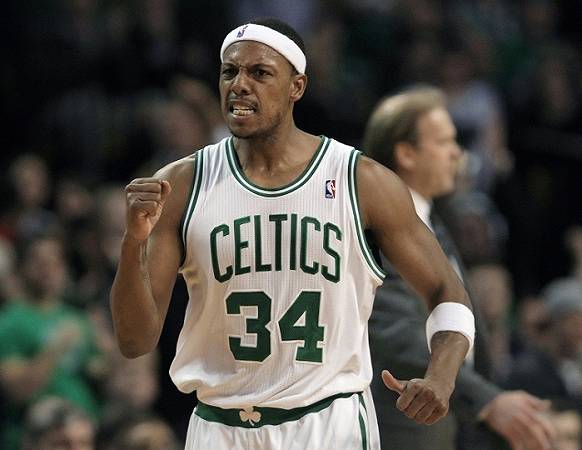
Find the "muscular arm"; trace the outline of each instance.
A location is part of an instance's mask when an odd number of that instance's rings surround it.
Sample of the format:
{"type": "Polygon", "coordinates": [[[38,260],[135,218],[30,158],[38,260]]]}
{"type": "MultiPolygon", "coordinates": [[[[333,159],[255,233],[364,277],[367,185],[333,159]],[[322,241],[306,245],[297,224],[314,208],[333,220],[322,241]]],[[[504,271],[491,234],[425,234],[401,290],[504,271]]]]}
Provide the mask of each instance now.
{"type": "MultiPolygon", "coordinates": [[[[407,283],[427,304],[429,311],[444,302],[457,302],[471,308],[468,296],[460,280],[452,268],[434,236],[416,215],[408,189],[396,175],[373,161],[362,157],[357,167],[358,193],[364,225],[372,231],[381,249],[407,283]]],[[[404,389],[409,390],[408,384],[403,384],[383,373],[384,382],[402,392],[397,404],[408,416],[420,422],[433,424],[436,416],[446,413],[449,398],[454,386],[456,376],[468,349],[468,340],[458,332],[439,332],[433,336],[431,343],[432,350],[428,367],[424,379],[430,386],[431,394],[425,394],[422,388],[422,383],[414,385],[414,391],[405,394],[404,389]],[[439,402],[445,410],[436,412],[431,416],[417,416],[418,411],[414,398],[419,388],[422,395],[436,395],[439,402]]]]}
{"type": "Polygon", "coordinates": [[[471,308],[468,295],[433,234],[417,216],[408,190],[402,181],[392,172],[371,160],[366,158],[361,158],[358,167],[358,194],[365,226],[372,230],[381,249],[404,279],[427,303],[430,310],[443,301],[455,301],[471,308]]]}
{"type": "Polygon", "coordinates": [[[179,227],[193,180],[193,158],[189,157],[173,163],[157,172],[153,178],[135,180],[127,186],[127,226],[121,249],[121,256],[111,291],[110,302],[116,336],[121,352],[127,357],[138,357],[153,350],[158,342],[167,312],[181,257],[181,248],[179,227]]]}
{"type": "MultiPolygon", "coordinates": [[[[418,321],[425,315],[419,308],[412,289],[426,301],[429,311],[443,301],[457,301],[469,307],[468,295],[433,236],[416,215],[406,187],[391,173],[369,160],[362,160],[358,172],[358,187],[365,223],[373,230],[382,250],[406,282],[407,287],[393,274],[387,285],[380,288],[376,298],[375,314],[371,323],[371,339],[375,349],[382,349],[379,363],[393,363],[409,374],[417,374],[426,368],[426,360],[429,356],[424,338],[424,326],[418,321]],[[385,208],[378,208],[376,198],[382,198],[385,208]]],[[[429,389],[445,386],[445,396],[452,391],[458,373],[456,395],[457,413],[464,416],[466,422],[480,418],[487,426],[505,439],[513,449],[529,448],[538,450],[549,449],[554,429],[540,413],[549,407],[542,400],[520,391],[505,391],[484,379],[470,367],[464,366],[459,370],[467,349],[467,340],[457,332],[436,333],[433,339],[428,368],[423,381],[429,381],[429,389]],[[435,344],[442,339],[442,345],[435,344]]],[[[396,406],[407,415],[420,423],[435,423],[436,415],[427,418],[413,400],[421,395],[427,384],[416,383],[416,392],[408,393],[410,382],[401,382],[383,374],[385,384],[401,394],[396,406]]],[[[492,447],[502,448],[503,444],[490,442],[492,447]]],[[[481,434],[479,439],[492,439],[489,435],[481,434]]],[[[422,398],[420,404],[427,404],[422,398]]]]}
{"type": "MultiPolygon", "coordinates": [[[[403,282],[401,278],[390,269],[390,275],[376,293],[374,309],[369,326],[370,342],[373,362],[376,369],[389,368],[393,369],[406,378],[422,377],[426,371],[430,355],[427,347],[425,330],[426,310],[421,303],[421,299],[403,282]]],[[[477,373],[471,365],[462,365],[456,380],[455,391],[451,398],[451,410],[466,421],[475,421],[481,408],[501,392],[501,389],[477,373]]],[[[387,400],[393,397],[387,393],[383,383],[374,381],[372,385],[374,398],[387,400]]],[[[385,270],[389,263],[383,260],[385,270]]],[[[385,414],[390,414],[390,410],[386,410],[385,414]]]]}

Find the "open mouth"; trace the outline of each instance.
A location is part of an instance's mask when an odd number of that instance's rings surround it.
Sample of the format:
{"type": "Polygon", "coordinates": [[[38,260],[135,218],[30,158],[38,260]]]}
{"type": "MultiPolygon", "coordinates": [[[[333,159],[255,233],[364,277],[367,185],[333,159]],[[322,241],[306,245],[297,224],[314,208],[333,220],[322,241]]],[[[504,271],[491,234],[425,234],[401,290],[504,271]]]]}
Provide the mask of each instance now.
{"type": "Polygon", "coordinates": [[[255,113],[255,109],[251,107],[247,106],[233,105],[231,106],[230,106],[229,110],[232,115],[236,117],[244,117],[249,116],[255,113]]]}

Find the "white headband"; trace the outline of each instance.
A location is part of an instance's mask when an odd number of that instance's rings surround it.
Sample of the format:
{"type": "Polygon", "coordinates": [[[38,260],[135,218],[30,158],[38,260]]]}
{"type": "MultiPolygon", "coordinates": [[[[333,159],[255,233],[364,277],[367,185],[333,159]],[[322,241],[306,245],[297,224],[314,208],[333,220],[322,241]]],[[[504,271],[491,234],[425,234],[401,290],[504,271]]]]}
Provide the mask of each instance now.
{"type": "Polygon", "coordinates": [[[305,55],[298,45],[285,35],[271,28],[265,26],[254,24],[246,24],[231,31],[225,38],[221,47],[220,54],[221,62],[223,62],[226,48],[232,44],[239,41],[254,41],[262,43],[274,49],[287,59],[299,73],[304,74],[306,66],[306,59],[305,55]]]}

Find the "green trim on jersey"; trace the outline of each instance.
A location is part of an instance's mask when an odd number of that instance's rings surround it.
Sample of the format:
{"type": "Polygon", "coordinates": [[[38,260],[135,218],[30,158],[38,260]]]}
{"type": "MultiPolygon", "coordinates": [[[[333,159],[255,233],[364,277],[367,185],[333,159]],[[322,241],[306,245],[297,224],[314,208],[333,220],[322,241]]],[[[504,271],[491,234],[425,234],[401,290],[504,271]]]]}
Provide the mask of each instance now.
{"type": "Polygon", "coordinates": [[[202,172],[204,156],[204,149],[200,149],[195,155],[193,173],[194,171],[194,178],[192,183],[191,190],[185,210],[180,223],[180,234],[182,245],[182,255],[180,263],[180,267],[184,264],[187,253],[187,243],[186,236],[189,224],[199,195],[202,179],[202,172]]]}
{"type": "Polygon", "coordinates": [[[245,409],[225,409],[203,403],[199,401],[194,413],[199,417],[210,422],[216,422],[235,427],[250,428],[258,428],[267,425],[279,425],[286,422],[295,421],[310,413],[318,412],[330,406],[333,401],[339,398],[348,398],[354,395],[354,393],[341,393],[326,398],[308,406],[290,409],[285,409],[266,407],[252,407],[245,409]]]}
{"type": "Polygon", "coordinates": [[[326,152],[332,140],[322,135],[319,146],[307,167],[299,177],[290,183],[282,187],[276,188],[264,188],[257,185],[248,180],[239,164],[238,160],[236,156],[232,137],[227,141],[226,150],[228,162],[232,173],[237,181],[246,189],[258,195],[266,197],[278,197],[289,193],[303,186],[310,178],[318,167],[326,152]]]}
{"type": "Polygon", "coordinates": [[[365,238],[364,229],[363,229],[357,193],[357,181],[356,168],[358,159],[362,153],[354,148],[349,158],[348,184],[349,186],[349,194],[359,243],[362,251],[369,266],[375,275],[382,280],[386,277],[386,272],[378,265],[373,256],[370,248],[365,238]]]}

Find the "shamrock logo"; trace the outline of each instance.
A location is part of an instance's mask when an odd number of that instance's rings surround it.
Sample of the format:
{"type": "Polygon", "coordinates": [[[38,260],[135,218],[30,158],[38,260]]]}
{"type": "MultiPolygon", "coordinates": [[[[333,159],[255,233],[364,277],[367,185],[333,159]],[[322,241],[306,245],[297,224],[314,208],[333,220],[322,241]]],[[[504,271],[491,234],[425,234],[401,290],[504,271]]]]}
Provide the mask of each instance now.
{"type": "Polygon", "coordinates": [[[253,407],[252,406],[244,409],[239,412],[239,415],[242,422],[246,422],[248,421],[253,426],[261,420],[261,413],[257,411],[254,411],[253,407]]]}

